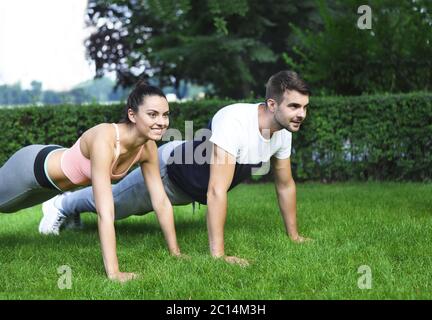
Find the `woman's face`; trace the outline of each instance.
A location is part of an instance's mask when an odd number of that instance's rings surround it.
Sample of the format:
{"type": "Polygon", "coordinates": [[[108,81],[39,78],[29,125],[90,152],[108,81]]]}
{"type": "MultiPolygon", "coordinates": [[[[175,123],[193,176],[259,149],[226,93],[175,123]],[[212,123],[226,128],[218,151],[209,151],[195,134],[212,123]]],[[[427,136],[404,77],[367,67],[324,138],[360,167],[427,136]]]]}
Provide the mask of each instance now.
{"type": "Polygon", "coordinates": [[[149,139],[157,141],[161,139],[169,125],[169,106],[167,100],[163,97],[153,95],[144,97],[143,102],[139,107],[137,113],[135,113],[129,108],[129,116],[130,120],[134,123],[140,134],[141,134],[149,139]]]}

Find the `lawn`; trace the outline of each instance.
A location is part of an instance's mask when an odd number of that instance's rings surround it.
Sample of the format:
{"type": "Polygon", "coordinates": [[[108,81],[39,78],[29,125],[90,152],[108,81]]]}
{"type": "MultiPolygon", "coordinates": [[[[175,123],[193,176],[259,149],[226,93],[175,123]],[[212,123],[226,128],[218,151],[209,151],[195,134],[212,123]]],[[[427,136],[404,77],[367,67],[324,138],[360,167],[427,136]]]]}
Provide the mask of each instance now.
{"type": "Polygon", "coordinates": [[[372,183],[310,184],[298,184],[297,191],[298,222],[301,234],[314,239],[312,243],[294,244],[286,236],[277,204],[273,184],[241,185],[229,193],[229,209],[225,233],[225,253],[249,259],[251,266],[244,268],[209,258],[204,205],[192,212],[192,206],[176,207],[175,211],[178,240],[182,251],[191,256],[189,260],[180,260],[169,256],[154,214],[130,218],[116,223],[118,242],[118,254],[122,270],[140,273],[140,279],[122,285],[108,281],[104,274],[97,233],[96,214],[83,214],[85,229],[80,231],[65,230],[59,237],[41,237],[36,230],[41,216],[40,205],[14,214],[0,214],[0,299],[416,299],[432,299],[432,184],[400,183],[372,183]],[[72,274],[72,289],[58,288],[59,277],[58,268],[63,265],[70,266],[72,274]],[[371,273],[371,289],[360,288],[366,274],[358,271],[360,266],[366,266],[371,273]]]}

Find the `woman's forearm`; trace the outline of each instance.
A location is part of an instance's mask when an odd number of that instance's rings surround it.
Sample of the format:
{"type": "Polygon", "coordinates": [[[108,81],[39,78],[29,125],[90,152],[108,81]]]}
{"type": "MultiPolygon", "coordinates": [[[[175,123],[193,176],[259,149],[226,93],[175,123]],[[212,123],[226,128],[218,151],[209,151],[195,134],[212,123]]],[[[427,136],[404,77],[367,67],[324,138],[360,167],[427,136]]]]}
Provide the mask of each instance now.
{"type": "Polygon", "coordinates": [[[180,250],[177,241],[175,227],[175,223],[174,219],[173,210],[171,203],[167,199],[163,204],[159,206],[155,209],[159,223],[163,233],[169,250],[171,254],[176,255],[180,254],[180,250]]]}
{"type": "Polygon", "coordinates": [[[99,236],[101,244],[102,254],[106,273],[109,278],[119,272],[119,267],[118,260],[116,252],[116,240],[114,224],[114,220],[111,218],[102,217],[101,215],[98,215],[98,222],[99,236]]]}

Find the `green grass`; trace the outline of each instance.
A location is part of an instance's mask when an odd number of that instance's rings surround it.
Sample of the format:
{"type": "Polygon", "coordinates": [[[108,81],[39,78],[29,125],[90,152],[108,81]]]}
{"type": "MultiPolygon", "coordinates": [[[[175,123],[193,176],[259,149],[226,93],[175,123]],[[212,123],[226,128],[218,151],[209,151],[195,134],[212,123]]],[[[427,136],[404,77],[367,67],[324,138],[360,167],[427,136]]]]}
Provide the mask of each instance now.
{"type": "Polygon", "coordinates": [[[0,299],[416,299],[430,299],[432,295],[432,185],[409,183],[349,183],[328,185],[316,184],[298,184],[297,189],[298,222],[301,234],[313,238],[314,242],[302,245],[291,243],[285,233],[272,184],[240,185],[229,194],[229,209],[225,233],[225,253],[249,259],[251,265],[246,269],[209,258],[204,205],[193,214],[191,206],[175,208],[177,235],[182,251],[191,256],[191,260],[179,260],[169,256],[154,214],[130,218],[116,223],[118,239],[118,254],[122,270],[141,273],[140,279],[122,285],[108,281],[104,274],[97,233],[96,214],[83,214],[85,229],[81,231],[64,231],[60,237],[43,237],[38,234],[37,227],[41,215],[40,206],[9,215],[0,214],[0,299]],[[72,290],[60,290],[57,285],[59,277],[57,267],[68,264],[72,270],[72,290]],[[370,266],[372,273],[372,288],[364,290],[358,288],[358,268],[362,265],[370,266]]]}

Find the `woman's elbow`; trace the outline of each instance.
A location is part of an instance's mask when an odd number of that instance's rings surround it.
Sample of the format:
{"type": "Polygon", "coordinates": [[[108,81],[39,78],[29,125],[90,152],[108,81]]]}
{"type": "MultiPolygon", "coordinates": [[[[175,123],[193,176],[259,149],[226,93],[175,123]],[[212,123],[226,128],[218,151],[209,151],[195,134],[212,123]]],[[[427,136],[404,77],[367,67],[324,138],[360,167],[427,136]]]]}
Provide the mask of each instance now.
{"type": "Polygon", "coordinates": [[[172,211],[172,205],[168,197],[163,197],[158,199],[153,202],[153,209],[157,212],[163,212],[172,211]]]}

